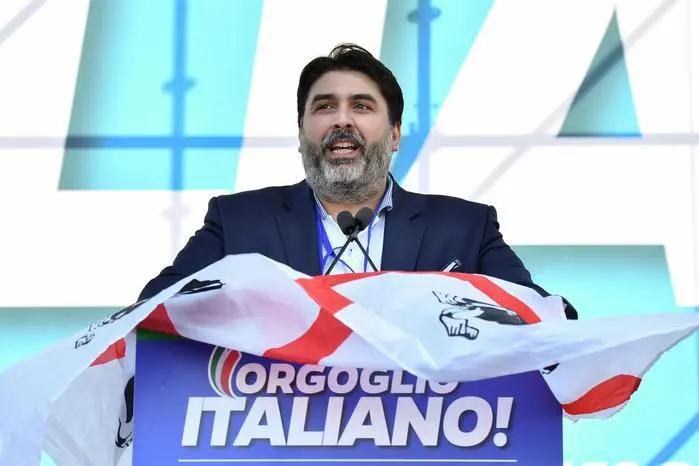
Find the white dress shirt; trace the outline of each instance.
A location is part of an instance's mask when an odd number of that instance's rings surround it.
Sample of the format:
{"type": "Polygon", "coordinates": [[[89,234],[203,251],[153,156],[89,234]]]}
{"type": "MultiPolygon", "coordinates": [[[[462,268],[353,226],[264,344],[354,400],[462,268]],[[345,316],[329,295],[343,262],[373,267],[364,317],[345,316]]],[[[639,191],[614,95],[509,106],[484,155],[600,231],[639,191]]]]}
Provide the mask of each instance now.
{"type": "MultiPolygon", "coordinates": [[[[392,209],[392,197],[393,181],[389,178],[389,184],[370,226],[359,233],[358,239],[367,251],[377,269],[381,270],[381,260],[383,249],[385,222],[385,212],[392,209]]],[[[348,238],[342,231],[332,216],[328,213],[316,197],[317,207],[321,217],[321,225],[333,250],[334,254],[329,254],[327,248],[323,246],[321,268],[323,275],[328,270],[334,259],[348,238]]],[[[373,272],[371,265],[365,259],[360,247],[353,241],[347,248],[332,270],[330,275],[348,273],[373,272]]]]}

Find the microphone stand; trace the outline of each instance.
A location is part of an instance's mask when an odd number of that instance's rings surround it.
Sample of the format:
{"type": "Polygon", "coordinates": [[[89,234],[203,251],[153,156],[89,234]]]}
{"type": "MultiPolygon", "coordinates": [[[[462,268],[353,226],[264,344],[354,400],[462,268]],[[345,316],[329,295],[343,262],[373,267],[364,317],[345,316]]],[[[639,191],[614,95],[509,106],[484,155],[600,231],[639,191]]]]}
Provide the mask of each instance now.
{"type": "Polygon", "coordinates": [[[348,235],[348,238],[343,246],[339,252],[335,257],[327,271],[324,275],[329,275],[332,270],[335,266],[344,252],[352,241],[358,241],[356,236],[358,232],[358,228],[355,227],[350,235],[348,235]]]}
{"type": "Polygon", "coordinates": [[[355,241],[375,272],[378,272],[378,269],[373,262],[366,250],[358,239],[358,234],[371,223],[374,213],[369,207],[363,207],[354,217],[349,211],[345,211],[338,213],[338,222],[343,230],[351,229],[347,239],[345,243],[339,252],[335,257],[327,271],[324,275],[329,275],[351,242],[355,241]]]}
{"type": "Polygon", "coordinates": [[[369,263],[375,272],[378,272],[378,270],[371,258],[361,243],[356,236],[352,238],[358,245],[360,249],[364,255],[368,260],[369,263]]]}

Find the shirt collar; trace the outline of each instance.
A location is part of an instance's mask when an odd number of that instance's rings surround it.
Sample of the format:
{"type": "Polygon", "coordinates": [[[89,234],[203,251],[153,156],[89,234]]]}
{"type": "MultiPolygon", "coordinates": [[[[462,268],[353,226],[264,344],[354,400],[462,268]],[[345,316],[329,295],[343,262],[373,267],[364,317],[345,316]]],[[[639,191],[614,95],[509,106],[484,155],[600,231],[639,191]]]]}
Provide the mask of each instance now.
{"type": "MultiPolygon", "coordinates": [[[[377,215],[381,214],[385,211],[390,211],[393,207],[393,187],[394,183],[392,178],[390,175],[388,178],[388,184],[382,200],[379,205],[377,211],[377,215]]],[[[324,221],[329,215],[318,198],[314,192],[314,197],[318,210],[321,214],[321,217],[324,221]]]]}

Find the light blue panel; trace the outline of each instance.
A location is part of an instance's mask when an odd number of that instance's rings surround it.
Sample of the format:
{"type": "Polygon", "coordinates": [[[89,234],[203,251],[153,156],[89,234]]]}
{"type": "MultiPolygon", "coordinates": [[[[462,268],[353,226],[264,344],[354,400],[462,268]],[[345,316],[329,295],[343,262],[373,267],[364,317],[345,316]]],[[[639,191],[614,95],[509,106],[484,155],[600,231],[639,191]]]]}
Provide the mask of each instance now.
{"type": "Polygon", "coordinates": [[[381,60],[394,72],[404,92],[405,108],[403,119],[404,140],[399,151],[393,158],[392,172],[399,181],[405,177],[418,156],[425,140],[462,64],[475,40],[492,7],[493,0],[389,0],[387,10],[381,49],[381,60]]]}
{"type": "MultiPolygon", "coordinates": [[[[61,189],[131,190],[172,190],[171,178],[173,158],[170,150],[126,149],[73,149],[70,179],[80,180],[79,185],[64,185],[61,189]],[[155,170],[146,170],[143,166],[156,166],[155,170]]],[[[191,190],[218,189],[233,190],[240,149],[193,149],[184,151],[180,161],[182,177],[181,189],[191,190]]]]}
{"type": "Polygon", "coordinates": [[[187,96],[186,135],[242,135],[244,127],[262,10],[262,0],[190,0],[188,4],[187,72],[196,82],[187,96]]]}
{"type": "Polygon", "coordinates": [[[171,99],[162,89],[164,83],[171,76],[173,64],[173,22],[174,4],[172,0],[121,0],[117,1],[93,0],[90,5],[69,130],[69,135],[168,135],[171,128],[171,99]]]}
{"type": "Polygon", "coordinates": [[[616,14],[614,14],[593,60],[575,97],[558,136],[588,136],[603,137],[615,136],[640,137],[640,132],[633,99],[633,95],[625,60],[624,49],[619,30],[616,14]]]}
{"type": "Polygon", "coordinates": [[[171,169],[172,159],[170,150],[122,149],[92,148],[94,149],[71,149],[70,154],[70,162],[66,161],[63,168],[61,189],[128,190],[171,190],[171,169]]]}
{"type": "MultiPolygon", "coordinates": [[[[698,418],[695,417],[692,429],[691,437],[687,441],[677,452],[676,454],[672,455],[672,458],[684,458],[688,464],[692,464],[689,460],[694,460],[696,465],[698,455],[697,457],[697,452],[699,452],[699,422],[697,422],[698,418]]],[[[656,461],[655,464],[649,463],[649,466],[661,465],[662,463],[656,461]]]]}
{"type": "MultiPolygon", "coordinates": [[[[532,273],[536,282],[552,293],[563,295],[573,303],[583,320],[612,315],[695,312],[690,308],[678,307],[675,302],[664,251],[661,246],[520,246],[515,249],[532,273]]],[[[595,461],[606,462],[611,465],[624,461],[635,461],[642,465],[648,464],[671,441],[675,435],[699,410],[699,373],[698,369],[699,339],[696,335],[686,340],[664,355],[644,378],[640,388],[622,412],[605,421],[584,420],[574,424],[566,421],[564,433],[565,458],[576,466],[595,461]]],[[[672,454],[671,459],[691,462],[699,458],[699,442],[692,440],[680,452],[672,454]]]]}
{"type": "Polygon", "coordinates": [[[184,154],[184,183],[185,189],[192,190],[200,189],[233,190],[235,184],[237,163],[238,163],[240,149],[198,149],[194,150],[187,150],[184,154]]]}
{"type": "Polygon", "coordinates": [[[137,0],[122,0],[115,2],[95,0],[90,10],[69,136],[59,185],[60,189],[112,190],[119,189],[168,189],[172,190],[233,188],[228,175],[235,179],[238,150],[241,146],[262,7],[261,0],[242,1],[204,0],[156,0],[144,3],[137,0]],[[185,155],[186,149],[203,147],[230,149],[229,173],[219,173],[197,169],[188,174],[189,167],[199,168],[203,165],[185,155]],[[168,157],[143,157],[135,164],[134,151],[148,148],[168,151],[168,157]],[[103,148],[109,151],[85,150],[103,148]]]}
{"type": "Polygon", "coordinates": [[[163,87],[172,74],[173,64],[175,3],[171,0],[156,0],[145,2],[137,0],[95,0],[90,3],[90,7],[69,130],[69,139],[63,162],[59,189],[169,189],[173,181],[168,153],[163,151],[157,157],[147,156],[136,159],[143,151],[126,151],[113,148],[125,144],[139,148],[143,146],[142,137],[167,136],[172,132],[172,100],[163,87]],[[89,141],[75,141],[86,136],[92,136],[89,141]],[[97,146],[114,149],[104,151],[96,150],[97,146]]]}

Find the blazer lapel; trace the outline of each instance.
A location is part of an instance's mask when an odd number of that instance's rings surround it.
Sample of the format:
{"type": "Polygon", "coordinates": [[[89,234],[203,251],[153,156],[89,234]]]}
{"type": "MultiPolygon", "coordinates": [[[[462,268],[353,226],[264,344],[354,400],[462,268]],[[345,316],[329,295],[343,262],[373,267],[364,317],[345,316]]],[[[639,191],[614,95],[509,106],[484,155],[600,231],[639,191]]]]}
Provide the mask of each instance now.
{"type": "Polygon", "coordinates": [[[298,271],[312,276],[320,275],[320,261],[318,249],[318,238],[316,226],[316,213],[314,199],[311,190],[305,181],[290,187],[283,201],[281,210],[277,213],[277,222],[287,261],[287,265],[298,271]]]}
{"type": "Polygon", "coordinates": [[[386,219],[381,269],[388,271],[415,271],[417,261],[425,228],[425,218],[421,213],[425,203],[425,196],[405,191],[394,181],[393,194],[393,208],[386,213],[386,219]]]}

